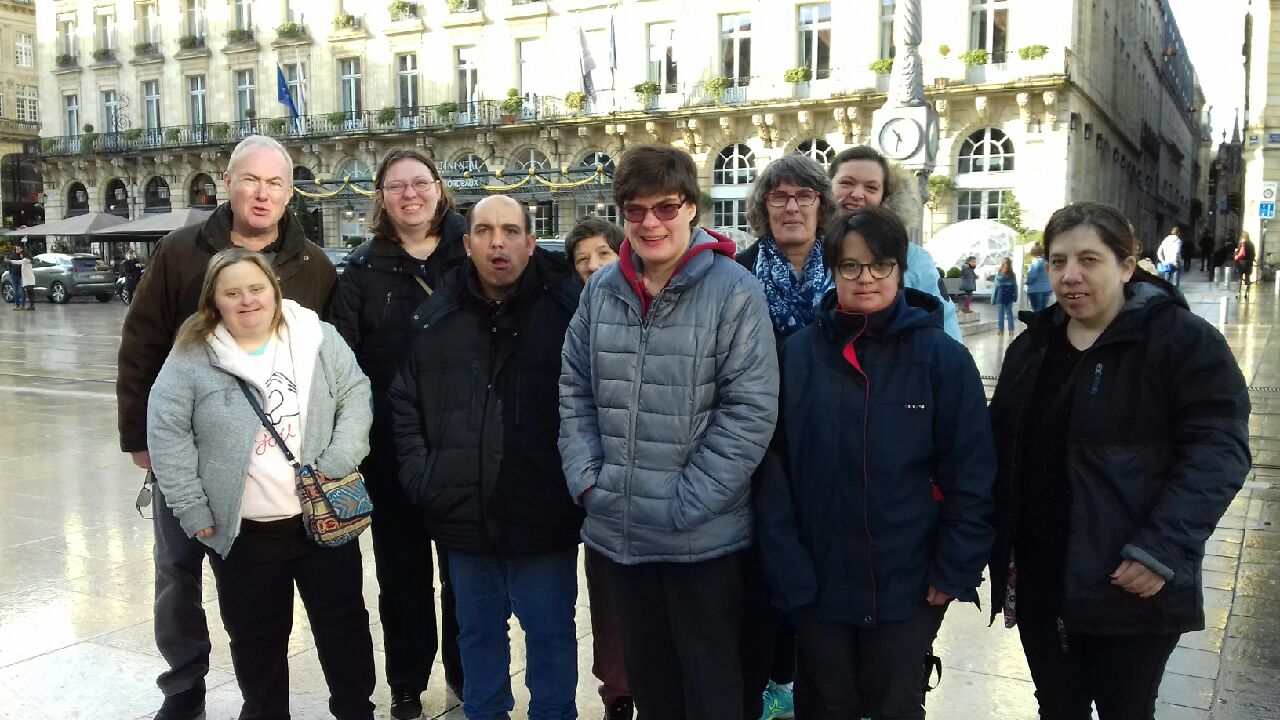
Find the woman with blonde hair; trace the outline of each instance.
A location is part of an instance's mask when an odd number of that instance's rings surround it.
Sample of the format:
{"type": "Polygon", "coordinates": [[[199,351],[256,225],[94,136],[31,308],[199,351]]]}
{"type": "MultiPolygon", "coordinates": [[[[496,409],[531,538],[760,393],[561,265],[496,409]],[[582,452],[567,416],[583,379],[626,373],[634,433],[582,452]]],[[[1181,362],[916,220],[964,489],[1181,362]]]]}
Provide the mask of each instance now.
{"type": "Polygon", "coordinates": [[[356,541],[331,548],[315,544],[306,534],[295,489],[295,469],[273,438],[281,437],[289,451],[323,478],[348,476],[367,453],[371,418],[369,384],[337,330],[297,303],[285,299],[265,257],[238,247],[219,252],[210,260],[196,312],[185,321],[150,393],[147,418],[148,448],[162,494],[186,533],[207,545],[236,675],[244,699],[240,718],[289,718],[288,647],[293,615],[293,588],[295,583],[306,607],[330,695],[329,709],[338,720],[366,720],[373,717],[374,668],[368,614],[363,603],[361,555],[356,541]],[[257,403],[274,428],[267,429],[248,397],[257,403]]]}

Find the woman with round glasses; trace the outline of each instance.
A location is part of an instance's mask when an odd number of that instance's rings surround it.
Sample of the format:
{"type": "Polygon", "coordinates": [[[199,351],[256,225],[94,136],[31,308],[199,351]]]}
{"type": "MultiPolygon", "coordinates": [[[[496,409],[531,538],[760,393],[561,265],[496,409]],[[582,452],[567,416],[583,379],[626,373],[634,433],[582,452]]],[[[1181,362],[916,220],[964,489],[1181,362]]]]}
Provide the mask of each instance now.
{"type": "Polygon", "coordinates": [[[781,416],[773,445],[761,467],[757,509],[758,539],[775,604],[786,610],[796,629],[798,654],[797,716],[810,720],[865,717],[924,718],[921,659],[932,643],[951,599],[974,603],[994,534],[992,523],[995,452],[981,380],[969,351],[943,331],[940,301],[926,293],[903,287],[908,242],[905,228],[891,210],[871,206],[834,219],[826,228],[823,263],[834,274],[834,287],[824,297],[815,322],[792,336],[781,348],[781,416]]]}
{"type": "MultiPolygon", "coordinates": [[[[440,283],[444,271],[465,258],[462,237],[468,229],[432,161],[415,150],[396,150],[388,154],[377,169],[370,227],[374,237],[351,253],[339,281],[331,320],[350,345],[372,386],[374,407],[370,454],[361,467],[374,507],[372,531],[379,589],[379,605],[386,649],[386,676],[392,692],[392,717],[415,718],[421,714],[420,695],[426,688],[438,644],[430,543],[419,511],[407,500],[400,484],[387,389],[410,349],[411,316],[440,283]]],[[[442,595],[443,659],[446,683],[456,692],[462,689],[462,669],[456,645],[457,629],[445,555],[439,554],[442,595]]]]}

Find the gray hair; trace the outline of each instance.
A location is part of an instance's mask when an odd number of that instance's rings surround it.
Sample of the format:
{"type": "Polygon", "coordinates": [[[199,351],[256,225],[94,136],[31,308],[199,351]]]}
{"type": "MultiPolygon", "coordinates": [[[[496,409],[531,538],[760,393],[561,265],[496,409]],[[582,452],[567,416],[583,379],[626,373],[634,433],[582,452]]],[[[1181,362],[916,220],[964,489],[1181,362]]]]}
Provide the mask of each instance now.
{"type": "Polygon", "coordinates": [[[790,181],[798,186],[811,189],[820,193],[817,223],[820,233],[835,210],[835,200],[830,181],[822,167],[808,156],[792,154],[774,160],[763,169],[751,189],[749,196],[747,218],[753,233],[758,237],[763,237],[771,233],[765,195],[774,190],[785,181],[790,181]]]}
{"type": "Polygon", "coordinates": [[[273,138],[262,135],[249,135],[239,142],[233,150],[227,165],[226,174],[229,176],[234,174],[234,169],[242,156],[257,149],[270,149],[280,153],[285,159],[289,170],[285,178],[291,188],[293,184],[293,174],[294,160],[285,147],[273,138]]]}

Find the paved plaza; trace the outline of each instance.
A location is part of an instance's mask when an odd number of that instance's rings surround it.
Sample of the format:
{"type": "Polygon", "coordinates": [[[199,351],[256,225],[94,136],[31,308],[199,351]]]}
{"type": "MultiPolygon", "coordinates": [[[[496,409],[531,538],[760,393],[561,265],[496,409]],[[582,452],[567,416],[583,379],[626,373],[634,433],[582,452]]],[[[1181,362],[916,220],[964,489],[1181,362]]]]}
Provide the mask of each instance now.
{"type": "MultiPolygon", "coordinates": [[[[165,667],[152,641],[152,524],[133,509],[143,475],[118,451],[114,387],[119,330],[126,308],[117,301],[103,305],[90,298],[62,306],[40,302],[36,312],[15,313],[0,305],[0,414],[4,418],[0,457],[0,719],[83,718],[125,720],[151,717],[161,701],[153,679],[165,667]]],[[[1208,545],[1204,576],[1207,630],[1187,635],[1172,657],[1160,694],[1159,719],[1263,720],[1280,717],[1280,327],[1280,301],[1267,284],[1243,305],[1226,289],[1193,280],[1183,284],[1194,311],[1220,326],[1253,390],[1250,430],[1255,469],[1208,545]]],[[[1016,632],[988,626],[986,609],[953,605],[934,649],[944,658],[946,675],[929,700],[929,718],[937,720],[1033,720],[1036,716],[1032,686],[1016,632]]],[[[294,718],[327,718],[327,694],[306,618],[299,601],[290,651],[294,718]]],[[[206,571],[205,596],[214,645],[208,697],[208,720],[235,719],[240,702],[211,577],[206,571]]],[[[591,647],[585,581],[579,580],[578,621],[580,644],[578,705],[581,718],[600,718],[601,708],[590,671],[591,647]]],[[[370,612],[380,680],[375,700],[385,715],[390,695],[381,675],[383,657],[369,534],[364,535],[366,603],[370,612]]],[[[990,329],[967,340],[991,391],[1007,341],[990,329]]],[[[445,690],[439,663],[424,698],[427,718],[463,718],[457,699],[445,690]]],[[[517,718],[526,716],[523,640],[516,630],[512,649],[517,718]]]]}

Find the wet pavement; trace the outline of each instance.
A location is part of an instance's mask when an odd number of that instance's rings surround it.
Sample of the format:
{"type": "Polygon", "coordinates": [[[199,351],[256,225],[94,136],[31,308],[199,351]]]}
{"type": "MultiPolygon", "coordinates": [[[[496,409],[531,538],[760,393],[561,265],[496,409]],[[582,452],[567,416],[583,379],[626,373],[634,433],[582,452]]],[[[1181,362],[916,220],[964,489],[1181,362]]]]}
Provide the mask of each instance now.
{"type": "MultiPolygon", "coordinates": [[[[116,352],[125,307],[118,302],[102,305],[92,300],[62,306],[40,303],[36,312],[15,313],[0,305],[0,413],[6,430],[0,444],[0,642],[0,719],[80,718],[132,720],[151,717],[161,701],[153,679],[165,667],[152,642],[151,524],[132,507],[143,477],[117,449],[114,391],[116,352]]],[[[1280,299],[1265,285],[1244,305],[1223,288],[1195,281],[1183,283],[1192,309],[1221,327],[1254,391],[1250,430],[1256,468],[1207,547],[1204,580],[1208,629],[1186,635],[1170,661],[1156,716],[1161,719],[1257,720],[1280,717],[1280,416],[1280,299]]],[[[937,720],[1034,720],[1033,688],[1015,631],[986,627],[986,613],[964,605],[950,610],[935,648],[945,661],[944,681],[929,699],[929,717],[937,720]]],[[[307,720],[327,717],[325,688],[305,615],[298,602],[291,646],[293,716],[307,720]]],[[[225,720],[238,716],[239,698],[211,577],[206,570],[205,597],[214,648],[209,678],[208,719],[225,720]]],[[[578,624],[580,643],[578,706],[583,719],[602,715],[590,668],[590,630],[584,580],[580,581],[578,624]]],[[[376,701],[384,717],[390,695],[381,675],[382,647],[370,542],[364,536],[366,603],[370,611],[379,677],[376,701]]],[[[990,330],[966,338],[990,389],[1008,339],[990,330]]],[[[424,701],[427,718],[463,718],[456,699],[445,690],[438,663],[424,701]]],[[[514,717],[526,716],[523,641],[513,621],[513,686],[518,697],[514,717]]]]}

